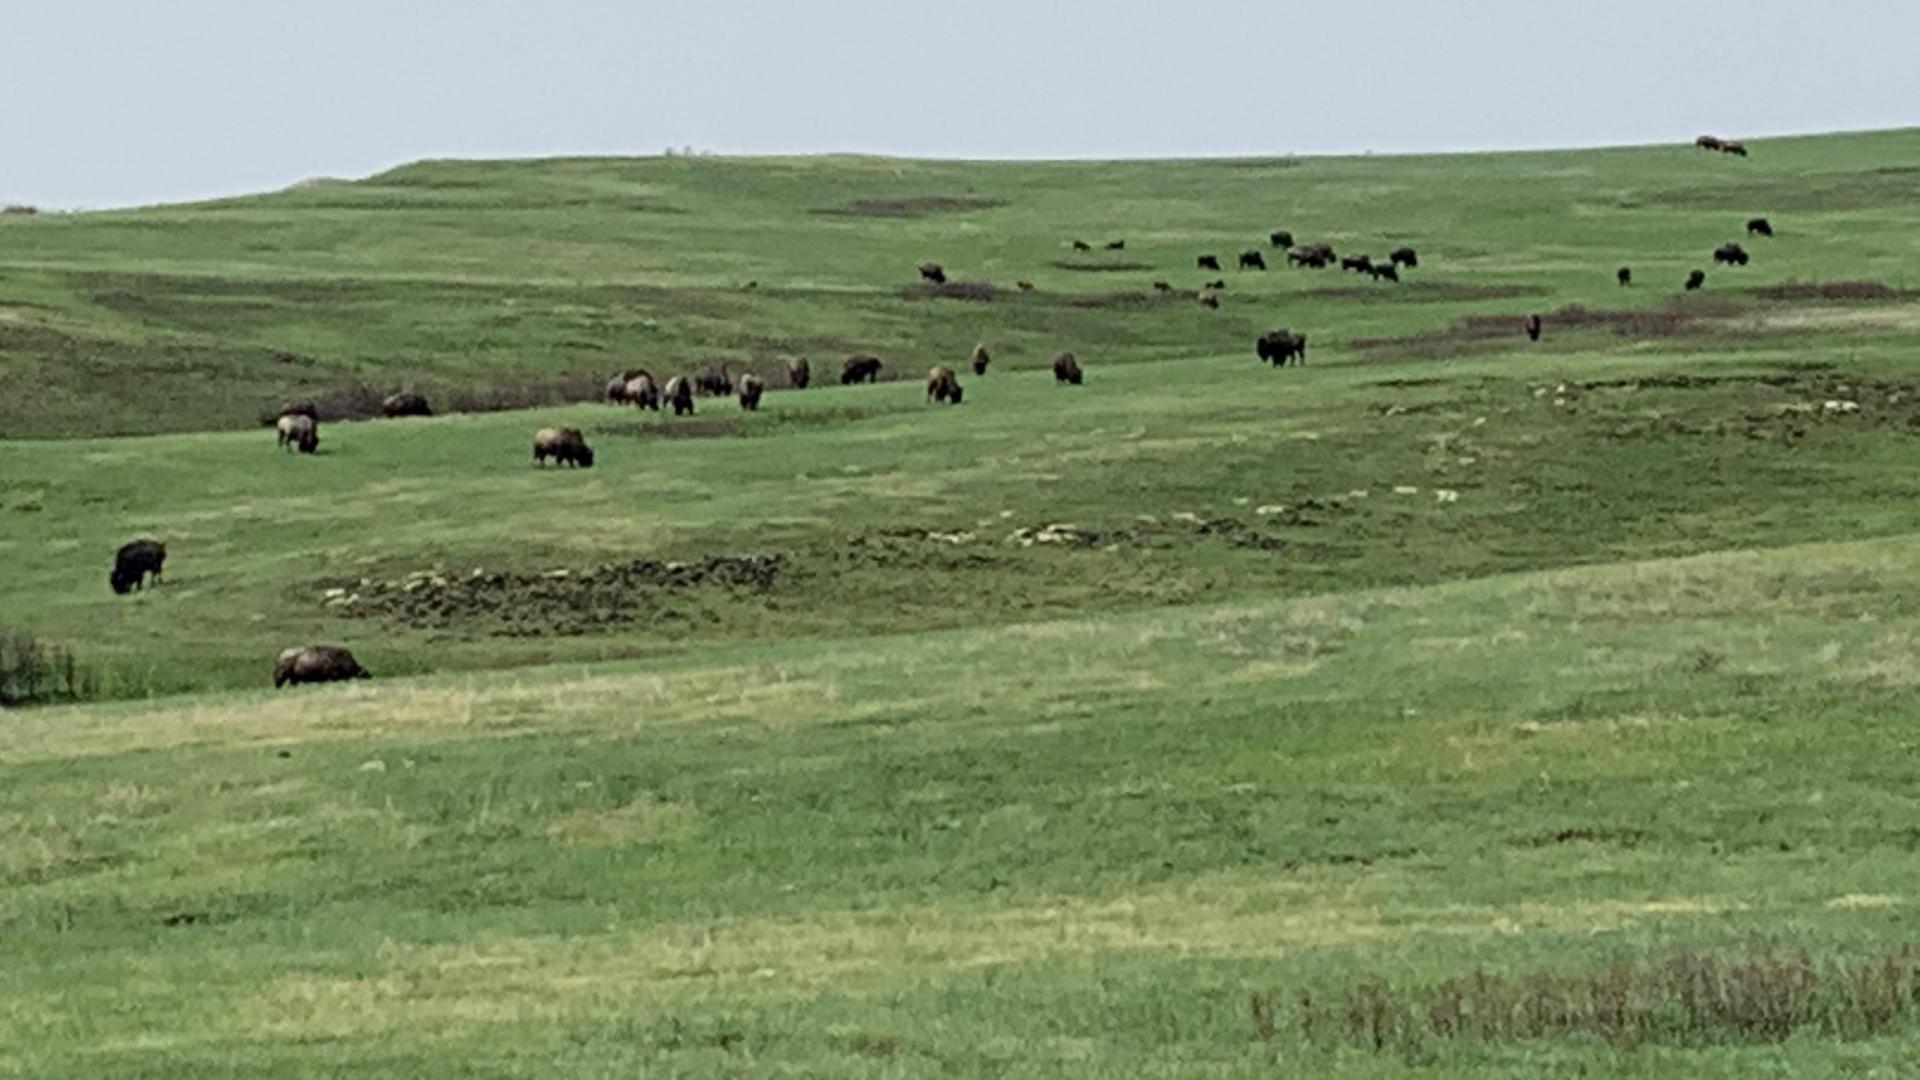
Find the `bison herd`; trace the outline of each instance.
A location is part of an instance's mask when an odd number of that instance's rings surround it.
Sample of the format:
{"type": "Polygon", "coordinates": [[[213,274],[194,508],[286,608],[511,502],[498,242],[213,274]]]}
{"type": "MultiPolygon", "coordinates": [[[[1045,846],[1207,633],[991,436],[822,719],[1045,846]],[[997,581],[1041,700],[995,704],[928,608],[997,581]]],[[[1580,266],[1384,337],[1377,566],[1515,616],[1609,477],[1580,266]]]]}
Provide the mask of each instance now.
{"type": "MultiPolygon", "coordinates": [[[[737,394],[742,409],[756,411],[768,386],[764,377],[750,372],[735,379],[724,362],[689,375],[677,373],[662,382],[646,368],[631,368],[611,378],[604,387],[607,401],[656,412],[667,406],[678,417],[695,412],[695,395],[722,396],[737,394]]],[[[1362,252],[1341,256],[1327,243],[1298,244],[1292,230],[1275,229],[1266,236],[1271,249],[1283,252],[1291,267],[1364,273],[1379,281],[1399,282],[1401,271],[1420,267],[1419,253],[1411,246],[1396,247],[1382,261],[1362,252]]],[[[289,648],[278,655],[272,672],[275,687],[365,678],[370,675],[347,649],[332,644],[289,648]]],[[[160,581],[167,555],[165,544],[143,537],[117,549],[108,578],[112,592],[123,595],[160,581]]],[[[596,458],[580,428],[559,426],[537,430],[532,445],[533,464],[591,468],[596,458]]],[[[316,454],[319,441],[319,409],[311,400],[286,404],[273,419],[279,447],[289,452],[316,454]]],[[[1306,364],[1308,337],[1283,328],[1261,334],[1254,343],[1257,358],[1276,367],[1306,364]]],[[[960,405],[965,391],[953,367],[938,365],[929,370],[925,386],[928,403],[960,405]]],[[[416,391],[400,391],[381,400],[378,415],[390,418],[433,416],[427,397],[416,391]]],[[[878,382],[884,364],[878,357],[856,353],[842,360],[839,382],[844,386],[878,382]]],[[[1058,384],[1083,386],[1084,371],[1071,351],[1056,354],[1050,368],[1058,384]]],[[[799,391],[811,386],[812,370],[808,359],[793,356],[783,361],[788,386],[799,391]]],[[[1740,244],[1728,241],[1711,253],[1715,265],[1745,267],[1752,258],[1740,244]]],[[[1741,143],[1704,135],[1695,141],[1699,148],[1744,157],[1749,153],[1741,143]]],[[[1269,265],[1260,249],[1250,247],[1236,256],[1241,271],[1266,271],[1269,265]]],[[[992,357],[983,342],[970,353],[967,366],[977,378],[986,375],[992,357]]],[[[1203,306],[1218,309],[1225,279],[1209,281],[1197,297],[1203,306]]],[[[941,264],[929,261],[917,266],[922,280],[944,286],[949,277],[941,264]]],[[[1771,221],[1758,216],[1746,222],[1747,237],[1774,237],[1771,221]]],[[[1523,330],[1532,342],[1541,339],[1545,322],[1538,313],[1525,318],[1523,330]]],[[[1201,254],[1194,260],[1197,269],[1219,273],[1223,264],[1216,254],[1201,254]]],[[[1706,271],[1693,269],[1683,285],[1687,292],[1704,287],[1706,271]]],[[[1633,270],[1623,265],[1615,273],[1619,287],[1632,286],[1633,270]]],[[[1079,252],[1092,252],[1093,245],[1075,239],[1070,245],[1079,252]]],[[[1106,242],[1106,251],[1125,250],[1125,240],[1106,242]]],[[[1154,289],[1172,294],[1173,284],[1157,280],[1154,289]]],[[[1020,292],[1033,291],[1032,282],[1017,282],[1020,292]]]]}

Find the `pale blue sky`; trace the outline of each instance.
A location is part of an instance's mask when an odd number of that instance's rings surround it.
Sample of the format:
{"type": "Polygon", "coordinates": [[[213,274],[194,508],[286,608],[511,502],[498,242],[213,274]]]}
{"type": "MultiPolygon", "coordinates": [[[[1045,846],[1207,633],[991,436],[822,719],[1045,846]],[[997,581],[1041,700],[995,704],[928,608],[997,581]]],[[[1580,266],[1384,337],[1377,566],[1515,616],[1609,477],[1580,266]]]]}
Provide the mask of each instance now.
{"type": "Polygon", "coordinates": [[[1198,0],[875,2],[804,3],[420,0],[8,0],[0,24],[0,199],[52,206],[107,206],[268,189],[314,175],[358,176],[420,157],[654,153],[687,144],[724,153],[851,151],[946,157],[1173,156],[1584,145],[1908,125],[1920,120],[1920,5],[1909,0],[1198,0]]]}

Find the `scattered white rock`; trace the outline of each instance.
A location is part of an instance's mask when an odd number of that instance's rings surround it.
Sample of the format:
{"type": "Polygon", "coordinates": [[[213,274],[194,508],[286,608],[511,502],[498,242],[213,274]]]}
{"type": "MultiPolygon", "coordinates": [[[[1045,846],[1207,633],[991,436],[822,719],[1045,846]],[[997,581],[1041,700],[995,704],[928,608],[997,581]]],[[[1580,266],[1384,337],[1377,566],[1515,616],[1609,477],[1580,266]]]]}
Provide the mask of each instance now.
{"type": "Polygon", "coordinates": [[[1252,500],[1248,497],[1237,497],[1233,499],[1233,503],[1238,506],[1247,506],[1251,504],[1252,500]]]}
{"type": "Polygon", "coordinates": [[[386,765],[384,761],[378,759],[374,759],[366,762],[360,766],[358,771],[372,773],[384,773],[386,770],[386,765]]]}
{"type": "Polygon", "coordinates": [[[1435,494],[1438,502],[1445,504],[1449,504],[1456,503],[1459,499],[1459,491],[1451,489],[1435,489],[1435,494]]]}
{"type": "Polygon", "coordinates": [[[951,533],[929,532],[926,538],[933,541],[957,545],[969,543],[976,539],[976,535],[971,532],[955,532],[951,533]]]}
{"type": "Polygon", "coordinates": [[[1857,402],[1850,400],[1826,400],[1822,407],[1825,412],[1835,414],[1851,414],[1859,412],[1859,406],[1857,402]]]}
{"type": "Polygon", "coordinates": [[[1488,421],[1488,417],[1482,416],[1475,419],[1472,424],[1473,427],[1482,427],[1486,425],[1488,421]]]}
{"type": "Polygon", "coordinates": [[[1417,495],[1420,491],[1419,487],[1402,485],[1396,486],[1393,490],[1394,494],[1402,496],[1408,496],[1417,495]]]}
{"type": "Polygon", "coordinates": [[[1196,513],[1184,512],[1177,512],[1172,515],[1172,520],[1183,523],[1192,524],[1203,524],[1204,520],[1196,513]]]}
{"type": "Polygon", "coordinates": [[[1365,489],[1356,489],[1347,493],[1347,498],[1356,499],[1364,499],[1370,497],[1370,492],[1365,489]]]}
{"type": "Polygon", "coordinates": [[[347,590],[343,588],[329,588],[323,594],[324,598],[330,601],[342,598],[347,595],[347,590]]]}
{"type": "Polygon", "coordinates": [[[1270,516],[1286,512],[1287,507],[1282,504],[1267,504],[1256,508],[1255,513],[1259,516],[1270,516]]]}

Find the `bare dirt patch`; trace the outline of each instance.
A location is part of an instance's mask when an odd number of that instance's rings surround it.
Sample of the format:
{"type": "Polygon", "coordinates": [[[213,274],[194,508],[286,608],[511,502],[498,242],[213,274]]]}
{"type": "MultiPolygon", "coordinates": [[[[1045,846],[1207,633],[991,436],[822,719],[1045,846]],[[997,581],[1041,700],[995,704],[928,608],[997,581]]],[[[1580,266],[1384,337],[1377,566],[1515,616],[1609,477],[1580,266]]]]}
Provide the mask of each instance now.
{"type": "MultiPolygon", "coordinates": [[[[1603,329],[1625,338],[1662,338],[1701,334],[1738,332],[1729,325],[1744,309],[1727,301],[1710,300],[1674,303],[1664,307],[1645,309],[1600,309],[1571,304],[1541,316],[1546,332],[1603,329]]],[[[1469,315],[1444,329],[1391,337],[1355,339],[1351,344],[1356,350],[1393,352],[1416,357],[1440,358],[1475,352],[1488,341],[1523,339],[1526,314],[1469,315]]]]}
{"type": "Polygon", "coordinates": [[[937,214],[970,212],[994,209],[1008,205],[1006,200],[992,197],[972,196],[928,195],[909,197],[856,199],[840,206],[815,208],[808,211],[814,215],[902,219],[920,218],[937,214]]]}
{"type": "Polygon", "coordinates": [[[1091,273],[1142,272],[1154,270],[1154,264],[1141,262],[1123,261],[1091,263],[1066,260],[1056,260],[1048,264],[1054,268],[1065,271],[1091,273]]]}
{"type": "Polygon", "coordinates": [[[998,298],[999,292],[992,283],[981,281],[952,281],[938,284],[927,282],[904,287],[899,290],[900,297],[911,300],[949,299],[980,302],[992,302],[998,298]]]}
{"type": "Polygon", "coordinates": [[[1775,285],[1756,287],[1744,290],[1750,294],[1768,301],[1891,301],[1911,298],[1920,294],[1912,290],[1900,290],[1880,282],[1868,280],[1843,280],[1824,282],[1807,282],[1791,281],[1775,285]]]}
{"type": "Polygon", "coordinates": [[[395,580],[363,580],[351,586],[321,584],[320,602],[343,617],[379,619],[408,627],[507,637],[573,636],[687,617],[687,596],[705,590],[761,594],[772,589],[786,567],[785,558],[777,555],[712,556],[696,562],[668,562],[650,559],[536,573],[488,572],[479,568],[463,576],[423,570],[395,580]]]}
{"type": "Polygon", "coordinates": [[[1305,295],[1318,298],[1411,303],[1428,303],[1503,299],[1547,295],[1548,290],[1542,287],[1513,283],[1478,284],[1459,282],[1408,282],[1397,285],[1386,284],[1322,286],[1306,290],[1305,295]]]}

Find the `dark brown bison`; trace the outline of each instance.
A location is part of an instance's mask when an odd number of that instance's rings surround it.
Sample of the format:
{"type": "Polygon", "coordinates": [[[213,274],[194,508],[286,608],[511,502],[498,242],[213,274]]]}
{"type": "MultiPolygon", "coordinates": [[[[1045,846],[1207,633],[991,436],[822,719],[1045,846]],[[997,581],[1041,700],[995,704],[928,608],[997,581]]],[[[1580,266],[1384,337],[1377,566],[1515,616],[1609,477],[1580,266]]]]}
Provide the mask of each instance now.
{"type": "Polygon", "coordinates": [[[1238,265],[1241,270],[1249,269],[1266,270],[1267,266],[1261,253],[1256,250],[1248,250],[1239,256],[1238,265]]]}
{"type": "Polygon", "coordinates": [[[1077,252],[1091,252],[1092,248],[1091,245],[1081,240],[1076,239],[1071,242],[1072,249],[1077,252]]]}
{"type": "Polygon", "coordinates": [[[685,376],[677,375],[669,379],[664,388],[664,400],[670,405],[675,416],[689,415],[695,411],[693,382],[685,376]]]}
{"type": "Polygon", "coordinates": [[[1331,245],[1323,244],[1295,247],[1288,252],[1288,260],[1293,266],[1321,269],[1334,265],[1338,257],[1331,245]]]}
{"type": "Polygon", "coordinates": [[[1685,291],[1695,291],[1701,288],[1706,280],[1706,273],[1702,270],[1696,269],[1691,272],[1684,285],[1685,291]]]}
{"type": "Polygon", "coordinates": [[[285,403],[277,413],[275,417],[296,416],[304,416],[317,422],[319,418],[317,404],[310,400],[298,400],[285,403]]]}
{"type": "Polygon", "coordinates": [[[280,653],[275,663],[273,679],[275,688],[306,683],[319,683],[367,678],[371,675],[359,664],[350,651],[340,646],[326,645],[288,648],[280,653]]]}
{"type": "Polygon", "coordinates": [[[1223,279],[1218,279],[1207,284],[1205,288],[1216,291],[1228,289],[1228,283],[1223,279]]]}
{"type": "Polygon", "coordinates": [[[990,356],[987,347],[982,343],[977,343],[970,357],[971,369],[976,376],[984,376],[990,363],[990,356]]]}
{"type": "Polygon", "coordinates": [[[1774,234],[1771,224],[1765,217],[1750,219],[1745,226],[1749,237],[1756,235],[1772,238],[1774,234]]]}
{"type": "Polygon", "coordinates": [[[1713,252],[1713,261],[1718,264],[1745,266],[1750,262],[1750,257],[1738,243],[1729,243],[1721,246],[1713,252]]]}
{"type": "Polygon", "coordinates": [[[1720,148],[1723,152],[1744,158],[1748,156],[1748,151],[1744,144],[1738,141],[1732,140],[1726,140],[1720,148]]]}
{"type": "Polygon", "coordinates": [[[1712,135],[1702,135],[1694,141],[1697,148],[1710,151],[1723,151],[1726,144],[1722,139],[1712,135]]]}
{"type": "Polygon", "coordinates": [[[1052,368],[1057,383],[1065,383],[1078,386],[1083,384],[1083,373],[1073,353],[1065,351],[1054,358],[1052,368]]]}
{"type": "Polygon", "coordinates": [[[918,272],[923,279],[934,284],[944,284],[948,280],[943,268],[937,263],[922,263],[918,268],[918,272]]]}
{"type": "Polygon", "coordinates": [[[883,364],[878,357],[860,355],[847,357],[843,362],[841,376],[841,385],[851,385],[859,383],[876,383],[883,364]]]}
{"type": "Polygon", "coordinates": [[[1294,236],[1290,231],[1278,230],[1270,233],[1269,238],[1272,247],[1280,249],[1287,249],[1292,247],[1294,243],[1294,236]]]}
{"type": "Polygon", "coordinates": [[[417,392],[398,392],[385,398],[381,407],[382,415],[387,418],[418,417],[431,417],[433,413],[425,396],[417,392]]]}
{"type": "Polygon", "coordinates": [[[589,468],[594,464],[594,453],[587,444],[581,431],[572,427],[542,428],[535,434],[532,450],[532,458],[536,465],[544,466],[549,458],[572,467],[589,468]]]}
{"type": "Polygon", "coordinates": [[[1213,255],[1204,255],[1196,258],[1196,265],[1198,269],[1218,271],[1222,268],[1217,257],[1213,255]]]}
{"type": "Polygon", "coordinates": [[[748,411],[757,411],[765,386],[764,382],[758,375],[748,374],[742,377],[739,384],[738,396],[742,408],[748,411]]]}
{"type": "Polygon", "coordinates": [[[304,454],[316,454],[318,438],[316,420],[303,413],[281,415],[276,424],[278,445],[290,451],[295,450],[304,454]]]}
{"type": "Polygon", "coordinates": [[[1374,265],[1367,270],[1376,282],[1383,280],[1397,283],[1401,281],[1396,264],[1389,262],[1374,265]]]}
{"type": "Polygon", "coordinates": [[[1409,269],[1419,268],[1417,251],[1409,246],[1403,246],[1394,250],[1389,253],[1390,262],[1398,266],[1409,269]]]}
{"type": "Polygon", "coordinates": [[[1112,251],[1121,251],[1125,249],[1126,245],[1126,240],[1116,240],[1107,243],[1104,249],[1112,251]]]}
{"type": "Polygon", "coordinates": [[[124,595],[133,590],[142,588],[148,576],[157,584],[162,576],[166,553],[165,545],[150,539],[140,539],[125,544],[117,550],[113,567],[109,577],[109,585],[116,594],[124,595]]]}
{"type": "Polygon", "coordinates": [[[1170,282],[1162,281],[1156,281],[1151,284],[1155,291],[1162,293],[1168,293],[1172,291],[1173,287],[1170,282]]]}
{"type": "Polygon", "coordinates": [[[658,411],[660,407],[660,389],[651,373],[641,370],[627,382],[622,391],[622,398],[640,410],[658,411]]]}
{"type": "Polygon", "coordinates": [[[1632,281],[1632,271],[1630,267],[1623,266],[1618,269],[1616,276],[1618,283],[1621,287],[1627,287],[1631,285],[1632,281]]]}
{"type": "Polygon", "coordinates": [[[1526,317],[1524,324],[1525,332],[1531,341],[1539,341],[1543,332],[1544,325],[1542,317],[1537,314],[1532,314],[1526,317]]]}
{"type": "Polygon", "coordinates": [[[786,360],[786,369],[790,386],[795,389],[804,389],[809,386],[811,377],[810,364],[805,358],[791,357],[786,360]]]}
{"type": "Polygon", "coordinates": [[[717,366],[711,366],[697,373],[693,378],[694,390],[708,396],[728,396],[734,392],[734,382],[729,372],[727,363],[722,362],[717,366]]]}
{"type": "Polygon", "coordinates": [[[1033,282],[1022,280],[1016,282],[1017,289],[1022,292],[1030,292],[1034,290],[1033,282]]]}
{"type": "Polygon", "coordinates": [[[608,401],[617,404],[625,404],[627,400],[625,394],[629,380],[623,376],[618,375],[611,377],[606,385],[605,395],[608,401]]]}
{"type": "Polygon", "coordinates": [[[943,365],[932,368],[927,377],[926,390],[928,401],[933,402],[959,404],[963,393],[954,371],[949,367],[943,365]]]}
{"type": "Polygon", "coordinates": [[[1215,295],[1209,292],[1204,292],[1198,297],[1198,302],[1204,307],[1217,310],[1220,305],[1219,298],[1215,295]]]}
{"type": "Polygon", "coordinates": [[[1371,273],[1373,269],[1373,263],[1369,255],[1362,254],[1343,257],[1340,261],[1341,270],[1365,273],[1371,273]]]}
{"type": "Polygon", "coordinates": [[[1298,335],[1281,328],[1262,335],[1256,342],[1256,355],[1260,360],[1267,361],[1276,366],[1285,366],[1291,361],[1303,365],[1306,361],[1307,339],[1305,335],[1298,335]]]}

